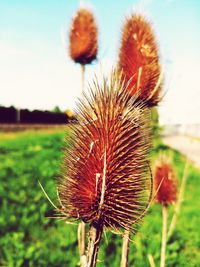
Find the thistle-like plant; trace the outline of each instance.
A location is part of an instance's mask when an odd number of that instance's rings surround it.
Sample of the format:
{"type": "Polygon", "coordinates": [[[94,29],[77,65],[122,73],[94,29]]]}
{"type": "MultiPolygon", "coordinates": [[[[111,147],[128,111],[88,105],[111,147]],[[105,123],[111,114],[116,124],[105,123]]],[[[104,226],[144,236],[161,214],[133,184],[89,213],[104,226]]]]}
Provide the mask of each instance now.
{"type": "Polygon", "coordinates": [[[84,94],[78,105],[78,123],[72,126],[72,145],[65,150],[65,159],[63,165],[63,174],[58,185],[58,192],[63,215],[68,220],[82,221],[90,225],[88,246],[87,267],[96,266],[97,256],[102,233],[104,227],[121,233],[125,230],[134,232],[146,211],[150,200],[152,184],[148,161],[149,150],[151,142],[149,122],[149,112],[143,103],[138,102],[137,96],[130,97],[127,92],[125,83],[119,79],[116,73],[112,73],[111,78],[102,80],[103,82],[94,81],[89,91],[88,95],[84,94]]]}
{"type": "Polygon", "coordinates": [[[156,199],[158,203],[162,205],[162,235],[161,254],[160,267],[164,267],[165,265],[166,244],[167,238],[167,210],[168,206],[176,202],[177,196],[177,185],[175,176],[173,168],[170,162],[164,158],[162,157],[157,165],[155,169],[155,176],[154,176],[156,191],[157,189],[156,199]]]}
{"type": "MultiPolygon", "coordinates": [[[[157,43],[151,26],[149,22],[141,15],[132,15],[126,19],[123,27],[122,34],[119,56],[118,68],[122,75],[126,84],[127,93],[131,96],[135,95],[137,99],[136,101],[142,102],[149,108],[151,108],[159,103],[160,99],[160,93],[163,81],[162,82],[162,77],[159,59],[157,43]]],[[[126,230],[123,237],[122,254],[121,263],[121,267],[127,266],[128,262],[129,241],[130,237],[130,232],[126,230]]]]}
{"type": "Polygon", "coordinates": [[[77,12],[72,22],[72,24],[70,34],[70,53],[71,57],[75,62],[83,65],[88,64],[89,64],[94,60],[96,59],[97,55],[98,45],[97,40],[98,34],[97,27],[94,16],[91,11],[90,11],[85,8],[80,8],[77,12]]]}
{"type": "MultiPolygon", "coordinates": [[[[97,27],[93,13],[89,10],[85,8],[80,8],[77,12],[75,16],[72,21],[69,39],[69,50],[71,58],[77,63],[81,64],[82,76],[82,94],[84,90],[85,69],[85,65],[90,63],[97,58],[98,44],[98,31],[97,27]]],[[[84,265],[85,249],[85,225],[83,222],[78,225],[78,238],[79,250],[81,261],[82,266],[84,265]]]]}
{"type": "Polygon", "coordinates": [[[168,162],[166,159],[162,159],[158,164],[156,167],[155,174],[155,187],[159,189],[158,190],[156,195],[156,199],[158,203],[166,207],[176,202],[177,196],[177,185],[175,176],[173,168],[168,159],[168,162]]]}
{"type": "Polygon", "coordinates": [[[87,64],[91,64],[92,61],[96,59],[97,55],[98,47],[98,31],[95,19],[93,13],[89,10],[85,8],[80,8],[77,12],[75,16],[72,21],[70,33],[69,48],[70,55],[72,59],[73,60],[77,63],[81,64],[82,70],[82,88],[83,90],[84,82],[84,77],[85,65],[87,64]]]}
{"type": "Polygon", "coordinates": [[[122,32],[121,44],[119,56],[119,69],[123,71],[123,75],[125,79],[128,83],[127,89],[130,95],[134,95],[136,92],[140,100],[145,101],[148,106],[151,107],[156,106],[159,102],[161,98],[160,93],[163,81],[159,60],[158,49],[157,43],[151,26],[149,22],[141,15],[132,15],[126,19],[122,32]]]}

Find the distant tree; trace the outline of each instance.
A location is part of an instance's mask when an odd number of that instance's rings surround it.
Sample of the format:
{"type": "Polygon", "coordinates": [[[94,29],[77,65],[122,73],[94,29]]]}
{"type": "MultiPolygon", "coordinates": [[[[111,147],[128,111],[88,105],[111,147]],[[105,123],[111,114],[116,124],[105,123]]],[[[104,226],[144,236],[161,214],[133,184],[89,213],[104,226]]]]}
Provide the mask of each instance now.
{"type": "Polygon", "coordinates": [[[52,112],[58,113],[62,113],[62,110],[58,107],[60,106],[55,106],[52,110],[52,112]]]}

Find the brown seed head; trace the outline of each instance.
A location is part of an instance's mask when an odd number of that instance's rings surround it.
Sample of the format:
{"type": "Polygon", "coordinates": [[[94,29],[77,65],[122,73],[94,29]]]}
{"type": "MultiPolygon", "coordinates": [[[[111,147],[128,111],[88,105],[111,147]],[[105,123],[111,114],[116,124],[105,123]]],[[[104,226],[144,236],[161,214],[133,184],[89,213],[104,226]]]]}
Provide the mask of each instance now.
{"type": "Polygon", "coordinates": [[[156,197],[158,203],[167,206],[175,202],[177,198],[177,185],[173,169],[170,163],[162,161],[161,161],[156,168],[155,173],[155,185],[158,190],[156,197]]]}
{"type": "Polygon", "coordinates": [[[90,92],[90,97],[86,96],[80,101],[78,110],[79,118],[79,124],[73,126],[73,145],[66,149],[63,167],[63,175],[58,186],[59,197],[62,204],[63,213],[69,218],[81,219],[85,222],[96,224],[100,221],[106,226],[115,230],[119,230],[120,228],[129,229],[137,223],[144,215],[150,200],[149,197],[151,190],[151,177],[147,160],[149,152],[150,143],[148,110],[128,95],[114,74],[110,81],[104,80],[103,85],[95,81],[90,92]]]}
{"type": "Polygon", "coordinates": [[[97,28],[95,20],[93,14],[88,10],[84,8],[82,8],[78,10],[78,11],[72,22],[71,30],[70,35],[70,55],[73,60],[77,63],[84,64],[82,65],[89,64],[94,60],[96,59],[98,46],[97,41],[97,28]]]}
{"type": "Polygon", "coordinates": [[[134,15],[126,20],[123,30],[122,35],[121,45],[119,57],[119,69],[123,71],[125,79],[129,82],[128,89],[130,95],[134,95],[137,91],[140,100],[147,102],[145,103],[150,107],[154,106],[158,104],[160,100],[160,92],[162,84],[162,78],[160,66],[159,61],[157,44],[150,23],[146,21],[144,17],[140,15],[134,15]]]}

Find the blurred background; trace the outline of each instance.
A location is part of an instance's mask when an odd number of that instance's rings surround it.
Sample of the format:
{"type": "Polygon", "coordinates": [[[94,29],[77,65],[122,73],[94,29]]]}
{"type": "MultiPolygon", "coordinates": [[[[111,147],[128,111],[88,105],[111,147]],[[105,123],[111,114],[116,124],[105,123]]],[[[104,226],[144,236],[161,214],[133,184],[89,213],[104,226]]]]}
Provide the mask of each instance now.
{"type": "MultiPolygon", "coordinates": [[[[99,47],[98,58],[86,68],[85,89],[95,75],[107,74],[117,62],[122,28],[125,17],[135,12],[143,13],[152,23],[158,41],[165,80],[163,101],[159,105],[155,120],[156,126],[156,144],[153,153],[154,159],[161,149],[171,153],[178,177],[181,179],[186,161],[191,159],[188,174],[188,188],[183,209],[183,215],[177,225],[177,230],[169,244],[167,266],[200,266],[198,228],[200,223],[197,211],[200,158],[200,52],[200,1],[196,0],[139,0],[108,1],[88,0],[83,1],[67,0],[43,0],[0,0],[0,193],[0,236],[0,266],[78,266],[78,256],[76,234],[76,226],[70,226],[53,218],[53,208],[47,200],[38,184],[39,180],[52,200],[56,202],[56,190],[55,183],[60,171],[64,135],[71,134],[66,124],[77,122],[74,113],[77,98],[81,96],[81,76],[80,65],[75,63],[70,59],[68,51],[69,42],[68,37],[72,18],[80,5],[86,6],[94,12],[99,30],[99,47]],[[162,139],[157,135],[162,130],[162,139]]],[[[157,266],[159,259],[160,238],[159,229],[161,225],[158,206],[154,206],[149,216],[135,242],[130,259],[132,266],[150,266],[146,254],[153,255],[157,266]]],[[[104,239],[101,250],[99,266],[119,266],[119,260],[117,256],[121,242],[118,237],[108,234],[109,246],[104,239]]]]}
{"type": "MultiPolygon", "coordinates": [[[[68,35],[70,27],[70,22],[79,5],[78,1],[40,1],[32,1],[14,0],[8,1],[0,0],[0,13],[1,17],[0,26],[0,76],[1,92],[0,105],[8,107],[12,105],[19,108],[53,110],[57,106],[62,110],[74,108],[76,97],[80,95],[81,79],[80,66],[73,63],[68,56],[68,35]]],[[[199,51],[200,41],[200,3],[196,0],[187,1],[171,0],[158,1],[154,0],[138,1],[129,0],[121,1],[102,1],[90,0],[83,3],[92,9],[96,17],[99,29],[99,51],[97,61],[87,68],[87,82],[93,77],[93,73],[100,69],[105,73],[118,61],[118,52],[123,21],[132,11],[137,11],[145,14],[152,23],[159,43],[161,59],[163,64],[165,79],[165,96],[160,106],[160,120],[162,124],[194,124],[199,123],[200,112],[199,95],[200,91],[199,84],[200,55],[199,51]]]]}

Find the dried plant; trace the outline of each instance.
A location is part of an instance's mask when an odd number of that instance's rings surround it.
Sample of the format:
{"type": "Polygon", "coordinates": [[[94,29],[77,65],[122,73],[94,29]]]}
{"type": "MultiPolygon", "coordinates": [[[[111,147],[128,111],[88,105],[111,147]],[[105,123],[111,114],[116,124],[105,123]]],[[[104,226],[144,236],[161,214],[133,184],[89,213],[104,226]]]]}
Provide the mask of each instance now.
{"type": "Polygon", "coordinates": [[[158,52],[158,48],[152,28],[150,24],[143,16],[139,15],[132,15],[131,17],[126,19],[123,29],[122,34],[121,44],[119,58],[119,69],[123,71],[124,76],[128,83],[128,91],[130,95],[134,95],[137,92],[140,100],[145,101],[149,107],[156,106],[159,102],[161,98],[160,93],[163,81],[159,60],[158,52]]]}
{"type": "MultiPolygon", "coordinates": [[[[85,70],[85,65],[90,63],[97,58],[98,42],[98,32],[97,27],[94,16],[93,16],[92,12],[85,8],[80,8],[77,12],[72,22],[70,34],[70,45],[69,49],[71,58],[77,63],[81,63],[82,81],[82,94],[84,90],[85,70]]],[[[85,226],[83,222],[78,225],[78,241],[81,264],[83,266],[85,265],[84,261],[85,255],[85,226]]]]}
{"type": "MultiPolygon", "coordinates": [[[[122,72],[123,77],[127,86],[126,89],[129,95],[131,96],[135,95],[137,97],[137,101],[142,102],[149,108],[155,106],[159,103],[160,99],[160,93],[162,85],[162,77],[160,65],[159,60],[157,42],[156,42],[152,28],[149,22],[147,22],[143,16],[139,15],[133,15],[126,19],[123,29],[122,34],[121,46],[120,49],[118,67],[119,71],[122,72]]],[[[127,266],[128,260],[129,241],[130,237],[130,232],[125,231],[123,238],[122,253],[121,263],[121,267],[127,266]]]]}
{"type": "Polygon", "coordinates": [[[98,45],[97,41],[98,35],[97,26],[93,15],[92,12],[84,8],[80,8],[73,19],[70,34],[70,55],[73,60],[77,63],[79,63],[82,65],[89,64],[94,60],[95,60],[97,55],[98,45]]]}
{"type": "Polygon", "coordinates": [[[161,160],[158,164],[155,171],[155,187],[158,188],[159,188],[157,192],[156,198],[157,202],[164,206],[167,206],[176,202],[177,196],[177,185],[175,176],[173,168],[171,164],[165,160],[161,160]]]}
{"type": "Polygon", "coordinates": [[[79,121],[77,125],[72,126],[73,130],[72,145],[65,152],[65,158],[63,166],[63,175],[58,185],[58,190],[62,213],[69,220],[81,220],[90,225],[87,262],[87,266],[96,266],[97,255],[103,227],[106,227],[114,231],[121,232],[125,230],[133,232],[145,213],[149,203],[149,195],[151,195],[151,178],[148,161],[149,150],[151,141],[149,123],[149,112],[143,103],[139,103],[136,97],[130,98],[123,82],[113,73],[110,79],[104,79],[102,83],[95,81],[91,87],[88,95],[84,95],[78,106],[79,121]]]}
{"type": "Polygon", "coordinates": [[[167,235],[167,207],[171,204],[175,202],[177,198],[177,185],[175,176],[173,168],[169,161],[162,157],[155,170],[155,185],[157,190],[157,194],[156,196],[157,202],[161,204],[162,206],[162,237],[161,252],[160,267],[164,267],[165,265],[165,255],[166,251],[167,235]]]}

